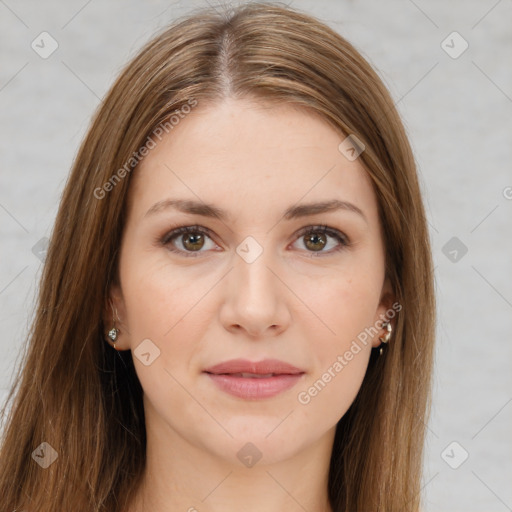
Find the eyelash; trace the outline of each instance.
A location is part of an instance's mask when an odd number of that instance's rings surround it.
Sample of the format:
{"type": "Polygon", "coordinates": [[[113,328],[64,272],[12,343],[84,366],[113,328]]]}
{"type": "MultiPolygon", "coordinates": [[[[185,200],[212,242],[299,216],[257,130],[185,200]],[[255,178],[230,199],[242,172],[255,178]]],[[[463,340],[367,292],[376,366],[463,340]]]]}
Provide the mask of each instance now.
{"type": "MultiPolygon", "coordinates": [[[[322,257],[325,255],[330,255],[338,252],[351,245],[348,237],[338,230],[322,224],[322,225],[307,226],[301,229],[297,234],[297,239],[311,233],[319,233],[328,235],[336,239],[340,244],[338,247],[327,252],[323,251],[309,251],[312,257],[322,257]]],[[[199,257],[203,251],[184,251],[168,245],[172,240],[182,234],[189,233],[201,233],[206,235],[212,239],[210,230],[198,225],[191,226],[181,226],[173,229],[166,234],[161,238],[157,239],[157,242],[166,247],[172,252],[189,257],[199,257]]]]}

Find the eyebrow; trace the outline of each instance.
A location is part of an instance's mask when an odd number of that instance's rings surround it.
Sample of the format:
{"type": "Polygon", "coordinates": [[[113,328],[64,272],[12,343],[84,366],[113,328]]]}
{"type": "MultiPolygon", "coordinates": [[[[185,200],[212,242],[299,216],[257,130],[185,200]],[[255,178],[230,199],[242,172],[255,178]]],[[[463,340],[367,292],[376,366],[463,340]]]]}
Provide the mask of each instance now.
{"type": "MultiPolygon", "coordinates": [[[[229,221],[231,217],[226,211],[212,204],[193,200],[173,199],[166,199],[157,202],[146,212],[145,217],[171,208],[185,213],[214,218],[224,221],[229,221]]],[[[363,211],[358,207],[352,203],[336,199],[326,201],[309,203],[290,206],[283,215],[286,220],[290,220],[303,217],[340,210],[343,210],[356,213],[360,216],[368,223],[368,221],[363,211]]]]}

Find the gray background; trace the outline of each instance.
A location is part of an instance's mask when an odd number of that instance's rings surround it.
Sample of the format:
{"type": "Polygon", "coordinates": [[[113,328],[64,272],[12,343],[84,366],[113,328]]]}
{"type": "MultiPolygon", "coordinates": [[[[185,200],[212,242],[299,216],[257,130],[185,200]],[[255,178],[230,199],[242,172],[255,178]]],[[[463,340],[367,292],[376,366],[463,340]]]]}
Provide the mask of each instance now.
{"type": "MultiPolygon", "coordinates": [[[[512,511],[512,262],[512,135],[512,23],[512,0],[431,1],[297,0],[291,4],[322,19],[353,43],[377,70],[395,98],[416,154],[428,214],[435,262],[439,320],[433,408],[426,451],[424,485],[424,511],[512,511]],[[463,49],[463,40],[449,34],[456,31],[470,46],[456,59],[452,57],[463,49]]],[[[39,241],[50,234],[64,182],[93,112],[121,68],[156,29],[206,2],[124,1],[114,0],[30,1],[0,0],[0,237],[1,249],[0,292],[1,357],[0,364],[0,400],[4,399],[32,317],[44,243],[39,241]],[[45,30],[58,42],[58,49],[44,60],[30,45],[45,30]]]]}

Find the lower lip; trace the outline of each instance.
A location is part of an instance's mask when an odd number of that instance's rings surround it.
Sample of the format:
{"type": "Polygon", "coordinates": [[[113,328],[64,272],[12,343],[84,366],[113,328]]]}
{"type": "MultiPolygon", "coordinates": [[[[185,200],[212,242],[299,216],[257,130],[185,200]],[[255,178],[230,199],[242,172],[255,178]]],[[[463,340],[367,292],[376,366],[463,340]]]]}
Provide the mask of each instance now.
{"type": "Polygon", "coordinates": [[[247,399],[259,399],[272,397],[293,387],[299,381],[303,374],[284,374],[271,377],[261,378],[248,378],[233,376],[225,374],[214,374],[206,373],[222,391],[237,397],[247,399]]]}

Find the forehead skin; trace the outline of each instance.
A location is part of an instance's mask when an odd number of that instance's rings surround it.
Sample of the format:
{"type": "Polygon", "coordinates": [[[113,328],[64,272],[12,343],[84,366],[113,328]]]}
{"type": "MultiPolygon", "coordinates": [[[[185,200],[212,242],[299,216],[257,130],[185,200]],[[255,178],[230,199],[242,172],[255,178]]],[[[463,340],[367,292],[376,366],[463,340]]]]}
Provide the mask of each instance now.
{"type": "MultiPolygon", "coordinates": [[[[348,161],[337,148],[345,137],[320,117],[290,105],[274,106],[251,100],[237,100],[229,99],[219,104],[199,105],[159,141],[153,136],[157,144],[135,169],[128,195],[128,223],[142,219],[147,210],[157,201],[171,197],[176,197],[212,203],[228,211],[231,216],[228,226],[235,231],[240,227],[267,232],[281,220],[285,209],[293,205],[336,198],[352,202],[364,211],[368,222],[365,227],[369,234],[381,238],[378,208],[370,178],[359,160],[348,161]]],[[[356,217],[351,213],[343,213],[345,219],[356,217]]]]}

